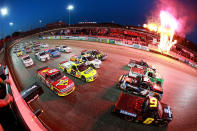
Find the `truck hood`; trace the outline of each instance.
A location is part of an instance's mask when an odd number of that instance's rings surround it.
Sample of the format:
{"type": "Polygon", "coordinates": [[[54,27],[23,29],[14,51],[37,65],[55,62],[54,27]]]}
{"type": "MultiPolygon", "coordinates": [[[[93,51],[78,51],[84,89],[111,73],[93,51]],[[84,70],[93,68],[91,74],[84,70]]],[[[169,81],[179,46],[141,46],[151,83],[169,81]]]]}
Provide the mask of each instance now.
{"type": "Polygon", "coordinates": [[[84,74],[91,74],[91,76],[96,74],[96,70],[93,69],[89,67],[88,69],[84,71],[84,74]]]}
{"type": "Polygon", "coordinates": [[[69,85],[73,84],[73,81],[67,77],[65,76],[64,76],[58,80],[53,82],[52,85],[58,89],[61,90],[68,87],[69,85]]]}
{"type": "Polygon", "coordinates": [[[50,56],[47,54],[40,56],[40,58],[45,58],[50,56]]]}
{"type": "Polygon", "coordinates": [[[29,60],[25,60],[22,62],[27,63],[31,63],[32,61],[32,59],[27,59],[29,60]]]}
{"type": "Polygon", "coordinates": [[[101,61],[97,59],[94,60],[90,62],[96,64],[99,64],[100,66],[101,62],[101,61]]]}

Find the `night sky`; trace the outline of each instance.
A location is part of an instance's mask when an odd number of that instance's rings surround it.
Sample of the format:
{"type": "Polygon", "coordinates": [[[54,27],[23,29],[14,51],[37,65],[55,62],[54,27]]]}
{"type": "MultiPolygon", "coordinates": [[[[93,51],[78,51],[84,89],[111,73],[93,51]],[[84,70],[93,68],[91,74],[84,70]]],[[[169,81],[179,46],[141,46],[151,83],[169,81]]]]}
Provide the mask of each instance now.
{"type": "MultiPolygon", "coordinates": [[[[71,11],[71,24],[79,23],[77,22],[81,21],[85,21],[106,22],[111,22],[113,21],[118,24],[143,25],[146,21],[147,15],[156,7],[155,2],[157,0],[0,0],[0,8],[7,7],[9,11],[8,15],[3,17],[4,25],[5,36],[10,34],[15,31],[26,31],[40,26],[39,20],[43,20],[42,25],[43,26],[48,23],[59,21],[63,21],[68,23],[68,10],[65,8],[70,4],[74,5],[74,10],[71,11]],[[9,22],[13,22],[14,24],[13,26],[9,26],[9,22]]],[[[190,33],[186,35],[188,39],[196,43],[197,45],[197,36],[196,38],[197,30],[197,26],[190,32],[190,33]]],[[[188,2],[193,0],[187,0],[188,2]]],[[[1,24],[2,22],[2,16],[1,18],[1,24]]]]}

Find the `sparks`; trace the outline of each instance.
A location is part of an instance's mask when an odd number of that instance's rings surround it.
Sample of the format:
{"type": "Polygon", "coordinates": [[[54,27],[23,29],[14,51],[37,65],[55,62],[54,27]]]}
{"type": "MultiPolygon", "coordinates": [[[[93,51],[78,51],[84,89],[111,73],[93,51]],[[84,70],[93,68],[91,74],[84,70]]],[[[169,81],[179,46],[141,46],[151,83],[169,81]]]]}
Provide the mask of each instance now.
{"type": "Polygon", "coordinates": [[[146,23],[144,27],[149,29],[150,31],[154,31],[158,33],[160,33],[160,42],[158,46],[158,49],[162,52],[166,52],[168,53],[173,45],[177,43],[177,40],[172,41],[174,40],[173,39],[176,29],[177,31],[178,26],[178,22],[175,18],[174,16],[173,16],[169,13],[165,11],[161,11],[160,14],[160,23],[149,23],[147,26],[146,23]]]}

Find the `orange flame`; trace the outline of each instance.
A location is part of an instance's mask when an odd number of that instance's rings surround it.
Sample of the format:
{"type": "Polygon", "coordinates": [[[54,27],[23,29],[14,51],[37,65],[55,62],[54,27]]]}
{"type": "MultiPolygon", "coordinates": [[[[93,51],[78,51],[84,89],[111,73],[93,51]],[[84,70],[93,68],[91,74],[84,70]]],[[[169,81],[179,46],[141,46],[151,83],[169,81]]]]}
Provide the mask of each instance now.
{"type": "Polygon", "coordinates": [[[176,19],[169,13],[165,11],[161,11],[160,14],[160,23],[149,23],[148,25],[144,24],[144,27],[149,29],[150,31],[154,31],[158,33],[160,33],[160,42],[158,46],[158,49],[162,52],[166,52],[168,53],[173,45],[177,43],[177,40],[174,40],[173,42],[173,37],[176,30],[178,26],[178,23],[176,19]]]}

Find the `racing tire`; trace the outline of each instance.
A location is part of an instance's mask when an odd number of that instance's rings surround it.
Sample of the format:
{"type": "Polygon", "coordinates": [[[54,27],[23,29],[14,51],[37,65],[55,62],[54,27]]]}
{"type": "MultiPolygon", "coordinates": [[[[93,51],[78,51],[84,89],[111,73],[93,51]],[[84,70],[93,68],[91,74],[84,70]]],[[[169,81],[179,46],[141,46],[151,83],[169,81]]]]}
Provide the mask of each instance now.
{"type": "Polygon", "coordinates": [[[157,85],[161,86],[161,81],[157,81],[156,84],[159,84],[157,85]]]}
{"type": "Polygon", "coordinates": [[[131,88],[126,88],[126,92],[130,93],[134,93],[133,92],[131,88]]]}
{"type": "Polygon", "coordinates": [[[163,121],[159,123],[159,127],[166,127],[167,126],[169,122],[165,120],[166,121],[163,121]]]}
{"type": "Polygon", "coordinates": [[[86,82],[86,78],[83,76],[81,76],[81,80],[84,82],[86,82]]]}
{"type": "Polygon", "coordinates": [[[57,89],[53,89],[53,92],[57,95],[59,96],[56,90],[57,89]]]}
{"type": "Polygon", "coordinates": [[[125,120],[129,121],[129,122],[134,120],[134,118],[130,116],[125,116],[124,118],[125,120]]]}
{"type": "Polygon", "coordinates": [[[117,83],[116,86],[118,88],[120,88],[120,83],[117,83]]]}
{"type": "Polygon", "coordinates": [[[94,70],[95,68],[96,67],[92,64],[90,64],[90,68],[91,66],[94,70]]]}

